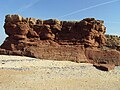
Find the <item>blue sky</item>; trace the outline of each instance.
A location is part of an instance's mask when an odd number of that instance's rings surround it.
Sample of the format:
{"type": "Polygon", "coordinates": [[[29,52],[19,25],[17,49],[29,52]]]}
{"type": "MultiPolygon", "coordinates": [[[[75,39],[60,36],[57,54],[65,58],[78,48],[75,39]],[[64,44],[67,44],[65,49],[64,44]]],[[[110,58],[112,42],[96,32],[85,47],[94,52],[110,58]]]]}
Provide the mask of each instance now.
{"type": "Polygon", "coordinates": [[[4,28],[3,27],[4,23],[5,15],[10,14],[19,14],[24,17],[31,17],[43,19],[56,18],[60,20],[80,20],[87,17],[93,17],[97,19],[100,19],[105,21],[105,26],[107,27],[107,31],[106,34],[120,35],[120,0],[23,0],[1,0],[0,3],[0,39],[0,44],[3,42],[6,36],[4,32],[4,28]]]}

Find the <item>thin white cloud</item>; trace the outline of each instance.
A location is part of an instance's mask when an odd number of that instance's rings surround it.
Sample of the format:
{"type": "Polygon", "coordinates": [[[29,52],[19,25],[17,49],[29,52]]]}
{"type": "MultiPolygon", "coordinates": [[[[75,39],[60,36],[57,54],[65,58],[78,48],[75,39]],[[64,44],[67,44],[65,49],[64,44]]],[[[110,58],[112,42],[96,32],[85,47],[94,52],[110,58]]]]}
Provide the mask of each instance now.
{"type": "Polygon", "coordinates": [[[27,9],[33,6],[41,0],[33,0],[32,2],[27,5],[22,7],[15,11],[18,12],[22,12],[26,10],[24,9],[27,9]]]}
{"type": "Polygon", "coordinates": [[[83,11],[84,11],[94,8],[104,5],[112,3],[119,1],[120,0],[114,0],[110,1],[102,3],[92,6],[78,10],[72,12],[58,17],[58,18],[62,18],[65,17],[79,13],[83,11]]]}

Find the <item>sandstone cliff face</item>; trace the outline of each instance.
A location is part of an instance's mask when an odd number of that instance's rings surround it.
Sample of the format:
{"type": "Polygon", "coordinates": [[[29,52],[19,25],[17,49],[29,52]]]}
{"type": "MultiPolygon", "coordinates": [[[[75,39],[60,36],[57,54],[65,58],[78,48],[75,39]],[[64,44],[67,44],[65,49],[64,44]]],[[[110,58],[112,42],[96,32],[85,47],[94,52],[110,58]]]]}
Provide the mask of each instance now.
{"type": "Polygon", "coordinates": [[[104,33],[106,32],[106,28],[103,24],[104,22],[100,20],[96,20],[93,18],[87,18],[77,22],[69,21],[60,21],[55,19],[43,20],[32,18],[23,18],[22,16],[16,15],[7,15],[5,21],[5,26],[4,24],[5,31],[8,36],[8,39],[17,40],[17,41],[21,40],[25,40],[33,38],[36,38],[40,40],[53,40],[60,44],[62,44],[62,42],[64,42],[63,44],[70,44],[66,41],[71,42],[71,44],[80,44],[85,46],[87,47],[91,46],[92,47],[98,47],[105,44],[106,39],[104,33]],[[74,43],[73,42],[74,40],[74,43]]]}
{"type": "MultiPolygon", "coordinates": [[[[100,20],[96,20],[93,18],[87,18],[80,21],[60,21],[56,19],[43,20],[39,19],[31,18],[23,18],[22,16],[18,15],[6,15],[5,19],[5,23],[4,26],[5,32],[8,36],[4,42],[1,46],[2,50],[1,49],[1,53],[6,54],[13,54],[30,56],[40,58],[48,59],[63,60],[67,60],[79,62],[88,62],[92,59],[96,63],[98,59],[97,58],[93,58],[94,56],[94,54],[89,53],[92,51],[95,53],[98,51],[98,47],[100,51],[99,54],[95,54],[95,56],[96,57],[100,55],[102,53],[106,53],[107,56],[111,55],[111,52],[103,50],[101,51],[100,47],[102,47],[105,45],[106,41],[105,32],[106,32],[106,28],[104,25],[104,21],[100,20]],[[88,50],[87,48],[93,48],[88,50]],[[94,48],[94,52],[93,50],[94,48]]],[[[117,55],[115,60],[116,60],[120,61],[120,53],[116,51],[113,51],[118,54],[115,55],[117,55]]],[[[110,58],[113,56],[106,58],[107,63],[112,62],[112,61],[110,58]]],[[[103,60],[103,58],[99,59],[102,60],[103,60]]],[[[120,64],[116,64],[115,62],[116,65],[120,65],[120,64]]],[[[104,55],[101,55],[102,56],[104,57],[104,55]]]]}

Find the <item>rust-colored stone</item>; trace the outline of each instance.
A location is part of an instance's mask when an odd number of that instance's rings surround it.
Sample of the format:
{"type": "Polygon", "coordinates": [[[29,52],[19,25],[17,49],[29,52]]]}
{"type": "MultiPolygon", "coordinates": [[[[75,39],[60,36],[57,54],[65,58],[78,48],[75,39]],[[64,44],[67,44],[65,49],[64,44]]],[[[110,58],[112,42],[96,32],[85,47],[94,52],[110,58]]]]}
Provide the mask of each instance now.
{"type": "MultiPolygon", "coordinates": [[[[0,53],[3,54],[10,54],[30,56],[33,57],[47,59],[62,60],[66,60],[78,62],[87,62],[96,63],[100,64],[104,62],[104,63],[109,64],[120,65],[120,52],[115,50],[112,50],[108,48],[104,50],[105,49],[103,49],[106,44],[106,38],[105,36],[106,28],[104,25],[104,21],[100,20],[96,20],[95,18],[87,18],[80,21],[61,21],[54,19],[44,20],[32,18],[23,18],[22,16],[18,15],[7,15],[5,19],[5,22],[4,26],[5,32],[8,36],[4,42],[0,47],[0,53]]],[[[102,65],[103,66],[109,70],[106,66],[102,65]]]]}

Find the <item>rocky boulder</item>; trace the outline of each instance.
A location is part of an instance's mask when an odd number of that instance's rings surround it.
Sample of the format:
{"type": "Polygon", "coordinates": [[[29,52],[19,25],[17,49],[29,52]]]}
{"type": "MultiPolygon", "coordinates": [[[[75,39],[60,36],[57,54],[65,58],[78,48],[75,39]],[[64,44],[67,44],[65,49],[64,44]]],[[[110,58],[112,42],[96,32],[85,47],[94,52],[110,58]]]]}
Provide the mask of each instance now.
{"type": "Polygon", "coordinates": [[[93,66],[100,70],[107,71],[113,70],[115,66],[114,64],[94,64],[93,66]]]}

